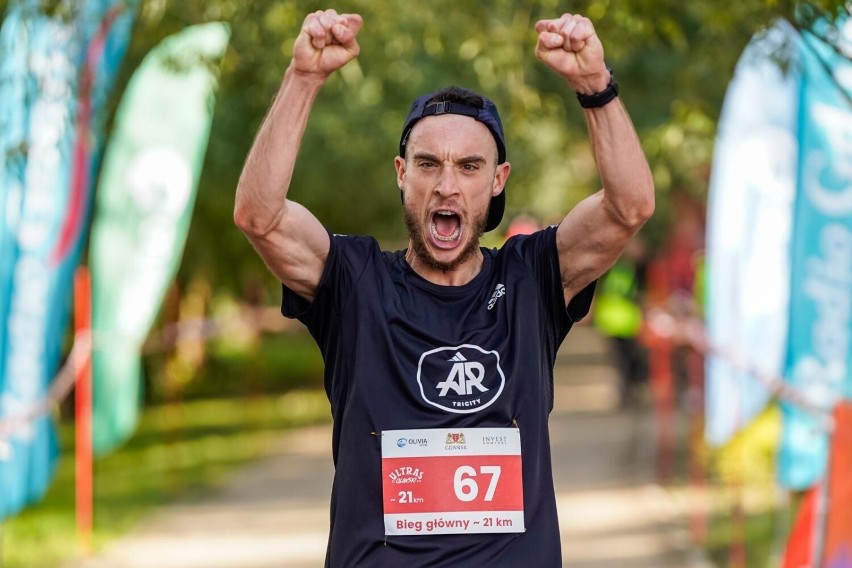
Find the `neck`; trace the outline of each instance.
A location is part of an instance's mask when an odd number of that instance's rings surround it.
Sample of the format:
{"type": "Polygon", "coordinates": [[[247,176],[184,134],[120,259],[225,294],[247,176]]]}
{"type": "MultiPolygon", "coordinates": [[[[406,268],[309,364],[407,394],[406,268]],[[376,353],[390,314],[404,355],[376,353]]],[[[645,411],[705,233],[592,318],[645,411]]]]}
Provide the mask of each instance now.
{"type": "Polygon", "coordinates": [[[421,277],[434,284],[446,286],[460,286],[468,283],[478,275],[482,268],[484,260],[483,254],[479,248],[461,263],[447,270],[443,270],[428,261],[423,259],[414,252],[413,244],[410,241],[405,257],[410,267],[421,277]]]}

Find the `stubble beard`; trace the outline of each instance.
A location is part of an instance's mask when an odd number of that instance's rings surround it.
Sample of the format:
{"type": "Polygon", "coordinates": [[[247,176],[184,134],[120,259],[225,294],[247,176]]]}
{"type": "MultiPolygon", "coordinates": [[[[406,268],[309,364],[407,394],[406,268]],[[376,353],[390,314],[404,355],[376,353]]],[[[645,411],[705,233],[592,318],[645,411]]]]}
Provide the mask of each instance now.
{"type": "Polygon", "coordinates": [[[472,236],[456,258],[448,262],[439,261],[431,253],[426,242],[425,236],[421,230],[421,225],[415,215],[404,205],[404,218],[408,231],[413,254],[420,261],[430,268],[446,272],[452,271],[462,265],[478,252],[480,239],[484,233],[487,220],[487,211],[482,215],[472,220],[469,230],[472,236]]]}

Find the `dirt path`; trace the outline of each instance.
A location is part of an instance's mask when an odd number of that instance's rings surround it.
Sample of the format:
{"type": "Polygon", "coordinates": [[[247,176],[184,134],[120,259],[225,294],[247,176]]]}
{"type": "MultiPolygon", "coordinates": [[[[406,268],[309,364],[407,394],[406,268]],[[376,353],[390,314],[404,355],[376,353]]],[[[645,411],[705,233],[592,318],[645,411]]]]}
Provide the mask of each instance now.
{"type": "MultiPolygon", "coordinates": [[[[573,331],[560,354],[556,373],[556,407],[551,418],[551,437],[565,566],[576,568],[701,568],[709,565],[689,548],[684,522],[654,478],[654,422],[649,410],[619,411],[616,407],[615,378],[602,341],[590,328],[580,327],[573,331]]],[[[139,529],[116,542],[98,558],[76,564],[75,568],[309,568],[322,566],[328,527],[328,502],[332,476],[329,427],[321,426],[283,435],[279,454],[247,468],[230,485],[207,502],[167,507],[152,515],[139,529]]]]}

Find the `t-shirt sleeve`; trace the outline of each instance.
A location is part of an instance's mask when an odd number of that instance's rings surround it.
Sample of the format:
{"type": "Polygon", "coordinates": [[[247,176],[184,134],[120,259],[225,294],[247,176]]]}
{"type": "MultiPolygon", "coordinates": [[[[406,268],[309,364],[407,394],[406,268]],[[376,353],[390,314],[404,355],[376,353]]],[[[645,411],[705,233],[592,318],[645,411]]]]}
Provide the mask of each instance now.
{"type": "Polygon", "coordinates": [[[324,269],[313,301],[309,302],[282,284],[282,299],[281,312],[285,317],[297,319],[304,324],[315,338],[326,337],[329,329],[338,319],[338,315],[355,288],[357,282],[367,265],[372,249],[377,249],[377,244],[374,239],[362,237],[354,237],[343,235],[330,235],[330,248],[324,269]]]}
{"type": "Polygon", "coordinates": [[[592,282],[571,299],[565,307],[558,252],[556,244],[556,226],[552,226],[528,235],[514,237],[514,243],[523,259],[538,280],[545,302],[549,305],[561,308],[553,311],[557,317],[557,324],[566,329],[586,316],[590,310],[595,288],[596,280],[592,282]]]}
{"type": "Polygon", "coordinates": [[[572,298],[567,307],[568,316],[574,324],[584,318],[589,313],[596,286],[597,280],[593,281],[572,298]]]}

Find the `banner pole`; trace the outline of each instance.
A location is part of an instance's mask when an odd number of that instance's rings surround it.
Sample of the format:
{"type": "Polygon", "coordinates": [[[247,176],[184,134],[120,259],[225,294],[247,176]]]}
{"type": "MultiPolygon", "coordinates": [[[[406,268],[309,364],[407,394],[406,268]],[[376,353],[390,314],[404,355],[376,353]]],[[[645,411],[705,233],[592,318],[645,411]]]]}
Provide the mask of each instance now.
{"type": "Polygon", "coordinates": [[[812,561],[811,568],[823,568],[826,542],[826,534],[830,505],[830,488],[831,478],[832,448],[834,440],[835,428],[829,427],[827,433],[827,444],[829,449],[827,453],[825,471],[823,478],[818,485],[816,499],[816,508],[814,516],[812,561]]]}
{"type": "Polygon", "coordinates": [[[691,344],[687,352],[687,361],[689,372],[688,406],[689,420],[689,457],[690,487],[693,493],[693,503],[690,526],[692,539],[694,543],[704,544],[707,540],[708,526],[706,495],[706,479],[704,463],[704,425],[705,421],[704,410],[704,386],[705,382],[704,371],[704,355],[691,344]]]}
{"type": "MultiPolygon", "coordinates": [[[[76,517],[78,544],[79,552],[85,557],[91,556],[92,550],[93,505],[93,462],[92,439],[92,342],[90,339],[88,351],[81,365],[75,370],[77,375],[75,394],[75,427],[76,517]]],[[[88,269],[81,265],[75,273],[75,304],[74,308],[76,341],[80,340],[81,335],[88,333],[91,339],[91,281],[88,269]]]]}

